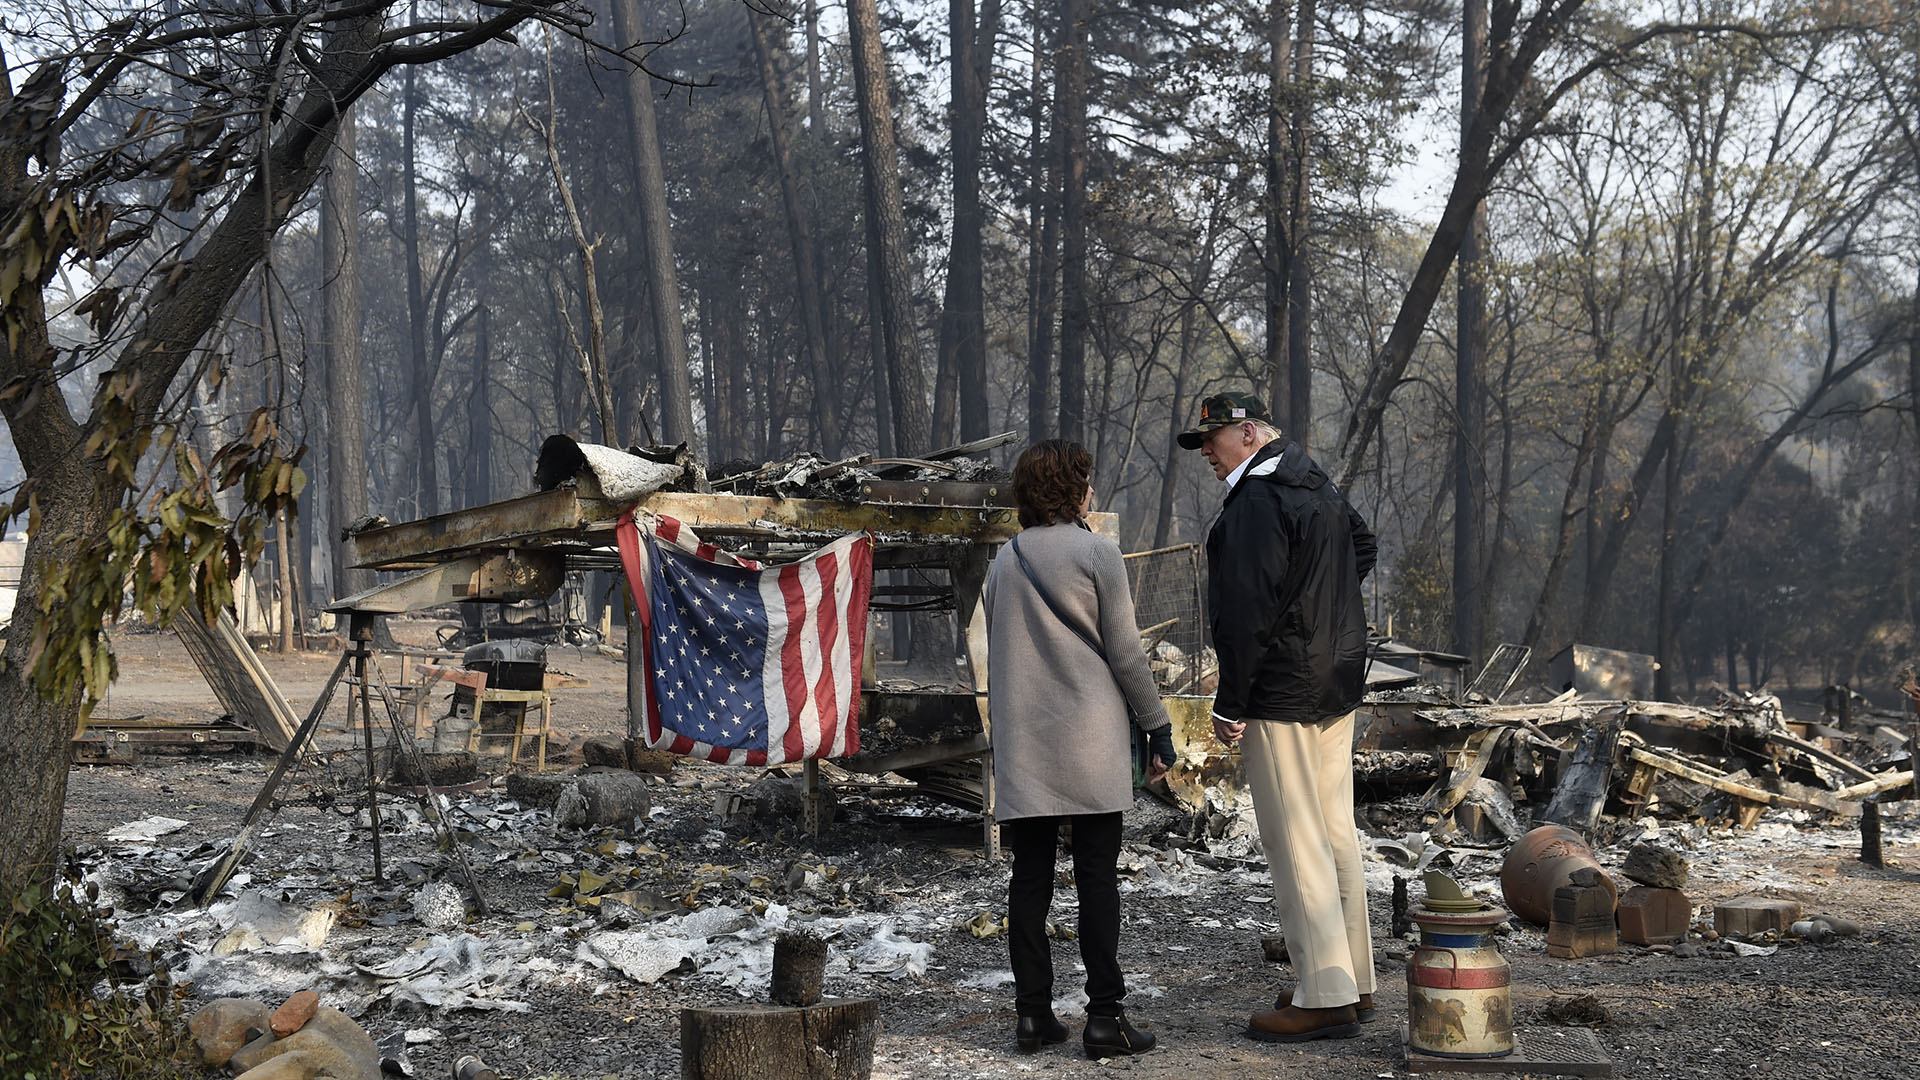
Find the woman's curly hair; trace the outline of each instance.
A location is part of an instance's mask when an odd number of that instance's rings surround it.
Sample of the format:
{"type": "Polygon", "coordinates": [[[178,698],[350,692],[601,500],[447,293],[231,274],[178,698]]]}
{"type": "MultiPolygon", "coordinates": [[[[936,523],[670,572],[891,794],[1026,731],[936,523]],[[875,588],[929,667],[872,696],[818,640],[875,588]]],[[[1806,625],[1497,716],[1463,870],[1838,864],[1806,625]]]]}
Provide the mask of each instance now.
{"type": "Polygon", "coordinates": [[[1013,469],[1013,492],[1020,524],[1027,527],[1074,521],[1090,484],[1092,461],[1089,451],[1075,440],[1050,439],[1034,444],[1021,454],[1013,469]]]}

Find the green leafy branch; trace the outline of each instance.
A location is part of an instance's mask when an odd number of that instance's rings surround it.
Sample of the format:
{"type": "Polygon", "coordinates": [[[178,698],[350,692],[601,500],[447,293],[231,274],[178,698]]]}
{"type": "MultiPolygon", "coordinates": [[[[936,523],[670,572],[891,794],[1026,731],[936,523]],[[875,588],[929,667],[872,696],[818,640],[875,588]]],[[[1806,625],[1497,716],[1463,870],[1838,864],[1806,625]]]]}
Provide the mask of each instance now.
{"type": "MultiPolygon", "coordinates": [[[[163,627],[192,605],[209,622],[234,601],[233,580],[262,553],[268,523],[294,506],[307,482],[299,463],[306,448],[283,455],[273,412],[262,407],[250,416],[243,435],[217,450],[209,463],[178,437],[175,427],[137,424],[133,414],[135,380],[117,371],[104,379],[96,404],[97,424],[82,453],[102,461],[108,478],[132,494],[112,510],[95,536],[60,535],[53,546],[62,556],[45,567],[35,631],[24,660],[40,693],[53,700],[80,701],[83,722],[119,673],[106,627],[132,608],[163,627]],[[172,483],[137,492],[134,477],[149,450],[172,454],[172,483]],[[216,494],[238,488],[242,508],[231,520],[219,509],[216,494]]],[[[40,527],[39,492],[29,481],[0,518],[0,527],[24,514],[31,532],[40,527]]]]}

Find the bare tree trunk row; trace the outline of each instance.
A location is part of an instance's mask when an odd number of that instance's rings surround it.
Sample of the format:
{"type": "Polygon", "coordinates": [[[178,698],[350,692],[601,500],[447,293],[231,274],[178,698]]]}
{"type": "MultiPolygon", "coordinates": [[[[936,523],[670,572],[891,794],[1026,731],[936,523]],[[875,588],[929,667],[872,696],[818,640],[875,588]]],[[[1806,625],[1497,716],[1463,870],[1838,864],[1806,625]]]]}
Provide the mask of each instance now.
{"type": "MultiPolygon", "coordinates": [[[[634,62],[627,71],[627,98],[636,199],[640,222],[640,243],[644,256],[661,389],[661,440],[668,444],[694,441],[696,437],[692,416],[691,377],[677,271],[674,254],[661,148],[652,94],[652,76],[634,62]]],[[[639,0],[613,0],[615,34],[621,49],[633,49],[646,38],[639,0]]]]}
{"type": "Polygon", "coordinates": [[[1062,438],[1085,442],[1087,437],[1085,349],[1088,331],[1087,260],[1087,171],[1089,57],[1088,0],[1061,0],[1060,46],[1056,54],[1054,132],[1061,174],[1061,313],[1059,371],[1059,433],[1062,438]]]}
{"type": "Polygon", "coordinates": [[[802,317],[803,335],[813,382],[812,409],[815,440],[829,458],[839,458],[842,441],[837,421],[838,403],[836,380],[830,365],[825,325],[825,299],[817,277],[813,239],[794,166],[786,111],[784,82],[776,66],[760,18],[750,9],[746,14],[762,86],[795,269],[797,303],[802,317]]]}
{"type": "Polygon", "coordinates": [[[932,415],[920,360],[912,304],[914,292],[911,255],[907,248],[905,216],[890,91],[876,0],[849,0],[848,11],[859,114],[863,139],[866,201],[872,226],[868,237],[877,243],[879,292],[873,297],[877,327],[884,342],[896,453],[910,455],[932,451],[932,415]]]}

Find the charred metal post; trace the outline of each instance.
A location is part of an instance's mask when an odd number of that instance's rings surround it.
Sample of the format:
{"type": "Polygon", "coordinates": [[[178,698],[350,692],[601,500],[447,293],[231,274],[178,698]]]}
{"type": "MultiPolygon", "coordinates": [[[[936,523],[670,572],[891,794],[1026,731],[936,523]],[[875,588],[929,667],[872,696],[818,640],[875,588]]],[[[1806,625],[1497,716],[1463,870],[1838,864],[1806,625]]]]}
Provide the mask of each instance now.
{"type": "MultiPolygon", "coordinates": [[[[373,734],[368,688],[368,662],[373,634],[373,614],[355,609],[349,615],[349,639],[358,687],[359,706],[364,736],[367,783],[367,801],[372,833],[374,872],[374,882],[383,884],[384,880],[373,734]]],[[[349,699],[349,715],[354,707],[349,699]]]]}

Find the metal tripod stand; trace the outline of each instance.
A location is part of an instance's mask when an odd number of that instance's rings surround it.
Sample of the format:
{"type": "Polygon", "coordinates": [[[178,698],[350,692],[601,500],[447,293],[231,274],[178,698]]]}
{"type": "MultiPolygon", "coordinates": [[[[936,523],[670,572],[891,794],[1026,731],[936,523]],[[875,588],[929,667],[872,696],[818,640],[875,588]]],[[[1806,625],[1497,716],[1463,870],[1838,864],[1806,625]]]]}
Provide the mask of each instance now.
{"type": "MultiPolygon", "coordinates": [[[[369,693],[374,613],[352,610],[343,613],[349,621],[348,646],[329,676],[325,686],[243,818],[241,827],[226,851],[196,878],[192,891],[196,904],[206,906],[219,892],[239,866],[278,805],[273,797],[290,769],[303,756],[321,717],[329,708],[338,685],[351,666],[358,685],[358,702],[364,734],[367,803],[372,833],[375,884],[384,884],[384,874],[372,719],[369,693]]],[[[488,905],[460,848],[458,838],[429,785],[420,797],[428,816],[444,840],[479,914],[489,914],[488,905]]],[[[395,746],[409,754],[420,777],[428,775],[411,731],[402,732],[397,705],[383,680],[379,687],[395,746]]]]}

